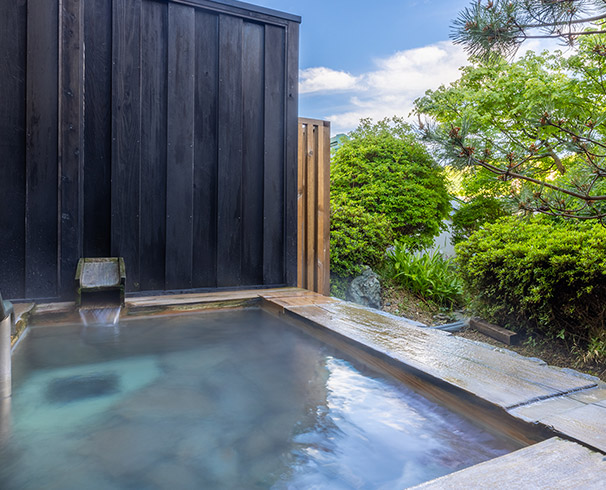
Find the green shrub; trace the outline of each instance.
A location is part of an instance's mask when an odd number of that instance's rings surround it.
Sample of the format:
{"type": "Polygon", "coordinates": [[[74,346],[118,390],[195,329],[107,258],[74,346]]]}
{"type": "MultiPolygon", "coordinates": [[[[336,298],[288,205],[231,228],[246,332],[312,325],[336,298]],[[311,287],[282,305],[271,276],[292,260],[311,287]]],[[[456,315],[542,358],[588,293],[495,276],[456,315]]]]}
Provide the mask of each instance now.
{"type": "Polygon", "coordinates": [[[470,239],[457,245],[457,259],[466,290],[475,301],[475,309],[485,317],[515,330],[525,330],[532,334],[539,333],[554,339],[558,338],[584,349],[592,348],[598,355],[604,351],[606,312],[606,229],[598,224],[557,222],[544,217],[523,220],[511,217],[486,226],[472,235],[470,239]]]}
{"type": "Polygon", "coordinates": [[[364,264],[374,269],[383,261],[387,247],[393,242],[393,238],[390,223],[384,216],[368,213],[362,206],[349,204],[341,199],[331,199],[331,225],[330,248],[331,273],[340,276],[352,276],[360,273],[364,264]]]}
{"type": "Polygon", "coordinates": [[[416,140],[411,130],[401,119],[384,120],[374,124],[369,120],[362,120],[360,125],[334,154],[331,164],[331,205],[340,207],[332,211],[334,224],[331,228],[331,268],[333,272],[351,275],[360,271],[360,265],[375,266],[384,256],[388,228],[391,236],[413,247],[426,247],[441,230],[443,221],[448,215],[450,207],[443,171],[416,140]]]}
{"type": "Polygon", "coordinates": [[[389,253],[391,275],[393,279],[411,292],[442,305],[451,305],[458,302],[461,298],[462,292],[462,283],[456,272],[452,259],[445,258],[438,252],[424,252],[420,251],[414,252],[409,251],[402,243],[397,242],[389,253]]]}
{"type": "Polygon", "coordinates": [[[493,197],[478,196],[467,203],[462,204],[452,215],[452,234],[451,243],[456,244],[468,239],[472,233],[478,230],[482,226],[487,223],[491,223],[502,217],[506,216],[510,214],[507,204],[501,199],[493,197]]]}

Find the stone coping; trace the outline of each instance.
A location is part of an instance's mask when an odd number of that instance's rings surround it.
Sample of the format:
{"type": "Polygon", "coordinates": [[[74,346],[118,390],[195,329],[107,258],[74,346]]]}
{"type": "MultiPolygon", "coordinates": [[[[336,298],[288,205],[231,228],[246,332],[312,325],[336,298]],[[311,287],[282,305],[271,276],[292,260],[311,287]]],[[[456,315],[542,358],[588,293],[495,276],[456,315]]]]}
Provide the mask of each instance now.
{"type": "Polygon", "coordinates": [[[523,488],[542,489],[603,489],[606,481],[606,463],[602,454],[590,450],[576,443],[555,437],[545,441],[425,483],[414,487],[414,489],[498,489],[518,489],[523,488]]]}
{"type": "MultiPolygon", "coordinates": [[[[529,427],[539,427],[568,440],[555,437],[510,454],[424,484],[418,488],[453,488],[481,486],[491,488],[495,485],[508,488],[531,487],[542,478],[548,488],[598,488],[606,479],[606,384],[596,378],[568,369],[552,367],[537,359],[523,357],[511,351],[458,337],[444,331],[422,327],[417,323],[383,312],[297,288],[277,288],[272,289],[128,298],[124,315],[160,314],[228,307],[239,307],[260,304],[271,312],[311,325],[320,332],[337,337],[398,363],[429,380],[474,398],[509,414],[511,418],[529,427]]],[[[38,306],[27,312],[34,317],[64,317],[74,310],[73,302],[38,306]]]]}

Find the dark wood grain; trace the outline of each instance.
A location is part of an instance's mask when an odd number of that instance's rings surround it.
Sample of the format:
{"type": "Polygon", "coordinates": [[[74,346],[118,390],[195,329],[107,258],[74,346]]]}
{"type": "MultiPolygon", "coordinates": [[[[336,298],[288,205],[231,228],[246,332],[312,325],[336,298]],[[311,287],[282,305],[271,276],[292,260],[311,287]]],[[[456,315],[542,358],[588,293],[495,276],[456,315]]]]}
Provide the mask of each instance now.
{"type": "Polygon", "coordinates": [[[140,189],[141,135],[141,121],[140,117],[141,101],[140,82],[141,84],[140,58],[141,0],[115,0],[113,4],[113,35],[112,58],[113,62],[112,85],[112,222],[111,255],[124,258],[126,266],[127,276],[126,286],[129,291],[140,289],[139,276],[139,237],[140,189]]]}
{"type": "Polygon", "coordinates": [[[265,163],[264,176],[264,215],[263,248],[264,253],[263,268],[263,284],[281,284],[285,282],[284,274],[285,212],[284,200],[285,192],[285,146],[285,28],[273,26],[265,26],[265,115],[264,138],[265,163]]]}
{"type": "Polygon", "coordinates": [[[58,115],[58,4],[44,0],[29,0],[28,5],[27,74],[26,105],[27,118],[26,129],[26,192],[27,196],[26,219],[25,261],[26,265],[25,284],[25,297],[53,297],[57,295],[58,279],[58,241],[57,218],[58,192],[56,187],[58,176],[57,119],[58,115]]]}
{"type": "Polygon", "coordinates": [[[60,21],[59,94],[59,150],[61,171],[60,176],[60,206],[61,211],[60,234],[60,295],[66,298],[73,297],[74,276],[78,261],[83,252],[83,158],[84,101],[83,18],[82,3],[78,0],[63,0],[60,16],[60,21]]]}
{"type": "Polygon", "coordinates": [[[168,54],[168,9],[165,3],[146,1],[142,5],[141,40],[141,166],[140,255],[140,282],[142,290],[163,290],[165,285],[166,231],[167,100],[168,54]]]}
{"type": "Polygon", "coordinates": [[[25,132],[26,118],[25,103],[26,39],[26,5],[24,1],[1,1],[0,6],[0,37],[2,68],[0,72],[0,105],[2,116],[0,120],[0,207],[0,271],[0,291],[5,299],[23,298],[25,291],[25,132]]]}
{"type": "Polygon", "coordinates": [[[264,210],[264,99],[265,95],[264,72],[265,45],[264,40],[264,26],[255,23],[243,22],[242,67],[243,116],[242,201],[242,230],[243,236],[241,284],[253,285],[262,284],[263,280],[263,232],[264,210]]]}
{"type": "Polygon", "coordinates": [[[219,95],[218,118],[218,245],[217,264],[217,286],[236,286],[241,284],[242,243],[242,71],[242,20],[231,16],[221,15],[219,19],[219,95]]]}
{"type": "Polygon", "coordinates": [[[217,219],[218,137],[217,118],[219,53],[218,48],[218,15],[197,11],[196,16],[196,64],[194,158],[195,162],[194,179],[194,221],[193,226],[194,234],[193,257],[192,286],[197,288],[204,287],[215,287],[217,279],[217,219]]]}
{"type": "Polygon", "coordinates": [[[192,280],[193,227],[193,200],[194,124],[195,52],[195,12],[193,8],[169,3],[168,12],[168,107],[167,123],[168,137],[167,160],[167,205],[166,244],[166,289],[190,288],[192,280]]]}
{"type": "Polygon", "coordinates": [[[112,48],[111,3],[104,0],[86,0],[84,4],[84,38],[86,50],[85,61],[85,120],[84,127],[83,236],[83,256],[88,257],[108,257],[111,252],[111,132],[112,48]]]}
{"type": "Polygon", "coordinates": [[[298,56],[299,50],[299,24],[292,22],[287,26],[286,63],[286,91],[285,95],[286,101],[285,130],[286,139],[285,144],[285,280],[287,286],[296,286],[297,278],[297,154],[298,132],[298,84],[299,62],[298,56]]]}

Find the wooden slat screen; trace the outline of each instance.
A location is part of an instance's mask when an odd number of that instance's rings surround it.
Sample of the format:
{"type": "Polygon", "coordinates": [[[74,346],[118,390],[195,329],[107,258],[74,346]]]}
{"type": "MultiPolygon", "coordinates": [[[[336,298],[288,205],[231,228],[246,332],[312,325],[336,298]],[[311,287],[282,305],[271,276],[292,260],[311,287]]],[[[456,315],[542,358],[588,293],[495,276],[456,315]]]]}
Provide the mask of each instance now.
{"type": "Polygon", "coordinates": [[[79,257],[124,257],[127,270],[127,294],[141,294],[158,291],[195,291],[234,288],[295,286],[297,272],[296,211],[299,17],[229,0],[9,0],[0,2],[0,40],[6,54],[0,74],[0,108],[0,228],[0,290],[7,299],[64,300],[73,299],[73,279],[79,257]]]}
{"type": "Polygon", "coordinates": [[[330,256],[329,252],[330,232],[330,125],[327,121],[299,118],[298,197],[298,273],[297,282],[300,287],[326,295],[330,295],[330,256]]]}

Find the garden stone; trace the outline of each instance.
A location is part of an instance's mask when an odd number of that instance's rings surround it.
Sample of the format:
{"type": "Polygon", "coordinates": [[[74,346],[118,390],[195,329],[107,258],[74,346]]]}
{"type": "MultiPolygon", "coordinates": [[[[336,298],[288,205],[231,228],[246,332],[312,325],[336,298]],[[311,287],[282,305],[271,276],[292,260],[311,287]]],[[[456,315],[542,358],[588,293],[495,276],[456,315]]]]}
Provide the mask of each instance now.
{"type": "Polygon", "coordinates": [[[367,267],[362,274],[354,279],[347,290],[346,297],[347,300],[364,306],[368,306],[374,308],[380,308],[381,304],[381,288],[378,276],[371,269],[367,267]]]}

